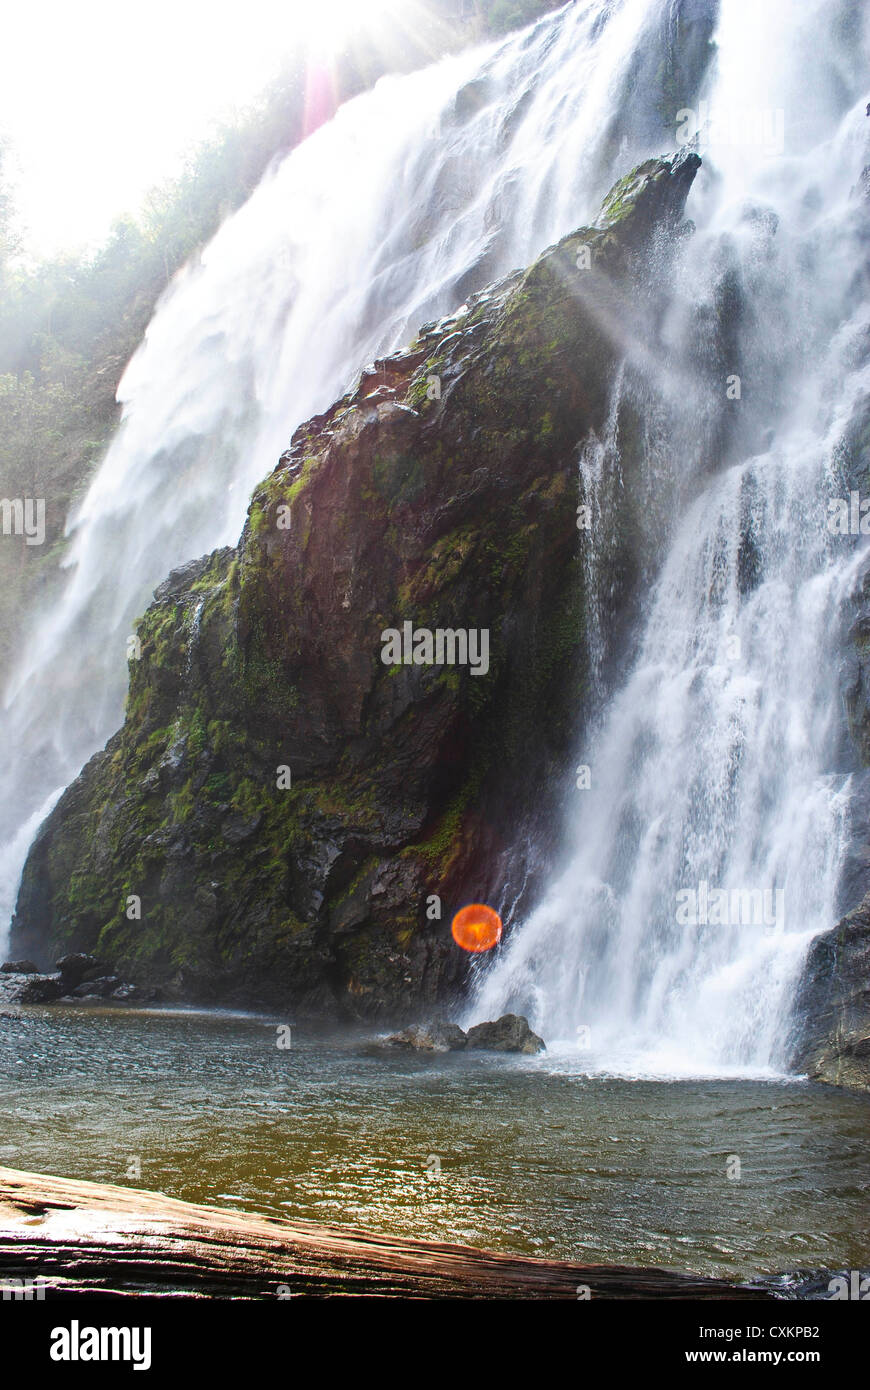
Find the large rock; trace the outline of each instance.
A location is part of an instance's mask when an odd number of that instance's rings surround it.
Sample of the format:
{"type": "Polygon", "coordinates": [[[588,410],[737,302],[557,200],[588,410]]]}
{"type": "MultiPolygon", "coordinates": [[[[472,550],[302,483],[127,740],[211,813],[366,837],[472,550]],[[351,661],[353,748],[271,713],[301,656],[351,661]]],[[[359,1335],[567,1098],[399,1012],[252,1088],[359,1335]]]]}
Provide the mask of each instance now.
{"type": "MultiPolygon", "coordinates": [[[[461,903],[500,898],[506,879],[536,891],[567,787],[590,680],[584,535],[578,534],[579,450],[613,429],[613,383],[631,345],[655,352],[667,257],[699,159],[687,153],[674,160],[651,160],[615,189],[599,226],[582,229],[419,335],[407,350],[366,368],[354,390],[298,430],[274,472],[255,491],[240,544],[187,565],[163,582],[139,626],[142,659],[132,662],[126,723],[58,801],[34,842],[24,872],[11,939],[18,954],[93,953],[126,980],[209,1002],[255,1002],[305,1013],[410,1018],[453,999],[467,980],[471,961],[451,940],[448,920],[461,903]],[[468,665],[384,663],[382,632],[411,628],[489,632],[488,673],[475,675],[468,665]],[[441,899],[441,918],[426,912],[432,894],[441,899]]],[[[659,535],[648,497],[633,483],[646,447],[637,400],[625,390],[619,397],[620,470],[615,504],[600,510],[609,537],[594,600],[601,661],[618,648],[659,535]],[[603,594],[614,614],[599,622],[603,594]]]]}
{"type": "Polygon", "coordinates": [[[868,893],[858,908],[851,912],[831,931],[818,938],[811,947],[795,1006],[798,1034],[792,1065],[815,1079],[854,1089],[870,1090],[870,897],[868,893]]]}
{"type": "Polygon", "coordinates": [[[507,1014],[494,1021],[488,1021],[474,1026],[467,1031],[467,1049],[516,1052],[533,1055],[546,1050],[544,1040],[532,1031],[526,1018],[512,1014],[507,1014]]]}
{"type": "Polygon", "coordinates": [[[412,1026],[385,1039],[385,1044],[390,1047],[402,1050],[410,1050],[443,1052],[461,1050],[465,1048],[467,1040],[465,1032],[457,1025],[447,1022],[437,1021],[429,1024],[412,1026]]]}
{"type": "Polygon", "coordinates": [[[82,981],[99,973],[101,965],[97,958],[89,954],[80,952],[76,952],[65,955],[56,961],[56,967],[60,973],[62,986],[65,992],[70,992],[78,986],[82,981]]]}
{"type": "Polygon", "coordinates": [[[32,1004],[38,1004],[52,1002],[60,998],[63,992],[59,975],[50,975],[30,974],[25,978],[13,997],[17,1003],[32,1004]]]}
{"type": "Polygon", "coordinates": [[[19,960],[21,961],[7,962],[0,965],[0,974],[13,975],[24,975],[39,974],[40,970],[39,966],[30,960],[19,960]]]}
{"type": "Polygon", "coordinates": [[[129,989],[119,977],[113,976],[105,976],[86,980],[69,990],[69,997],[79,999],[118,997],[122,1000],[133,996],[126,993],[118,993],[124,989],[129,989]]]}

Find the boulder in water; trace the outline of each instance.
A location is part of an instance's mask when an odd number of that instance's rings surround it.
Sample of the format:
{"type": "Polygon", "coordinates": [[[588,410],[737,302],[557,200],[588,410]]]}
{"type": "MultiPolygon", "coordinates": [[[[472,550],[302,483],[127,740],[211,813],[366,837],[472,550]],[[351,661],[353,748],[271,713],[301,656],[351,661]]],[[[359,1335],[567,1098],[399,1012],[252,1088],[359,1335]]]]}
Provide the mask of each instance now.
{"type": "Polygon", "coordinates": [[[507,1014],[494,1021],[489,1021],[473,1026],[467,1033],[467,1048],[472,1049],[517,1052],[529,1055],[533,1055],[546,1050],[544,1040],[532,1031],[526,1018],[512,1014],[507,1014]]]}
{"type": "Polygon", "coordinates": [[[398,1049],[441,1052],[445,1052],[464,1049],[466,1045],[466,1035],[462,1029],[456,1025],[445,1021],[436,1021],[430,1024],[412,1026],[387,1038],[386,1045],[398,1049]]]}
{"type": "Polygon", "coordinates": [[[70,992],[90,975],[95,975],[101,968],[100,962],[92,955],[81,952],[75,952],[66,955],[56,961],[56,967],[60,974],[64,992],[70,992]]]}
{"type": "Polygon", "coordinates": [[[126,998],[131,996],[116,994],[125,984],[120,978],[115,976],[104,976],[94,979],[86,980],[66,992],[73,998],[79,999],[86,998],[106,998],[110,997],[126,998]]]}
{"type": "Polygon", "coordinates": [[[15,997],[17,1003],[36,1004],[52,1002],[60,998],[63,992],[60,979],[57,975],[28,974],[15,997]]]}
{"type": "Polygon", "coordinates": [[[40,973],[39,966],[29,960],[19,960],[21,961],[7,962],[0,965],[0,973],[10,975],[31,975],[40,973]]]}

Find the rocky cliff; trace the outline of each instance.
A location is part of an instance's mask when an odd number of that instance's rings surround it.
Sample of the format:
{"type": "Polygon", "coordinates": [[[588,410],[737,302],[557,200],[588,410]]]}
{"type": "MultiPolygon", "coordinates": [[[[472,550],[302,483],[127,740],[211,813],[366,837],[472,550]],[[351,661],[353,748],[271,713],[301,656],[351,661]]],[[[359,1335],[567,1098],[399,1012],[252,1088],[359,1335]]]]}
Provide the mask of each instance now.
{"type": "MultiPolygon", "coordinates": [[[[841,682],[844,718],[843,767],[850,769],[850,843],[843,868],[840,894],[843,907],[851,909],[832,929],[813,942],[793,1008],[795,1043],[791,1064],[815,1079],[855,1089],[870,1090],[870,894],[866,893],[870,874],[870,566],[865,561],[858,572],[842,634],[841,682]]],[[[847,424],[838,453],[839,493],[843,498],[866,497],[870,491],[870,406],[864,397],[847,424]]],[[[865,247],[865,258],[854,291],[864,297],[870,288],[870,166],[851,193],[856,234],[865,247]]],[[[863,365],[870,365],[870,345],[865,341],[860,349],[863,365]]],[[[843,537],[839,544],[854,544],[851,538],[843,537]]]]}
{"type": "MultiPolygon", "coordinates": [[[[240,543],[190,564],[166,579],[140,624],[124,726],[89,763],[42,827],[26,865],[13,927],[12,952],[47,964],[68,951],[94,952],[117,975],[192,999],[267,1003],[362,1017],[414,1015],[461,989],[470,963],[449,937],[450,916],[467,900],[528,904],[535,894],[537,861],[531,846],[546,844],[556,803],[570,781],[589,672],[577,450],[606,427],[611,385],[627,337],[651,338],[658,308],[648,255],[653,240],[666,257],[700,160],[687,152],[675,160],[649,161],[612,190],[597,224],[566,238],[531,266],[469,299],[453,317],[424,327],[408,349],[366,368],[354,390],[297,430],[274,472],[256,489],[240,543]]],[[[630,497],[610,563],[609,588],[627,603],[639,573],[630,497]]],[[[631,474],[631,430],[626,428],[622,468],[631,474]]]]}
{"type": "Polygon", "coordinates": [[[858,908],[848,914],[832,931],[821,936],[813,943],[796,1003],[795,1014],[801,1021],[800,1036],[794,1059],[795,1066],[815,1079],[854,1089],[870,1090],[870,897],[868,893],[858,908]]]}

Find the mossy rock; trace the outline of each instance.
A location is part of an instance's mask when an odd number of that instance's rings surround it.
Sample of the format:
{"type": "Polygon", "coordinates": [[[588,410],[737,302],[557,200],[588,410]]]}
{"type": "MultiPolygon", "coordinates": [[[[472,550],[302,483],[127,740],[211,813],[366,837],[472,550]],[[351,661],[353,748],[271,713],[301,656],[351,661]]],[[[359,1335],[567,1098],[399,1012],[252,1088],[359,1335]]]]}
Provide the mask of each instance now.
{"type": "MultiPolygon", "coordinates": [[[[577,527],[578,449],[605,429],[625,326],[650,299],[642,255],[644,241],[674,231],[697,161],[649,161],[617,186],[606,202],[601,225],[568,236],[533,264],[469,300],[461,313],[421,331],[411,348],[364,370],[354,391],[298,430],[276,468],[255,490],[241,542],[183,567],[162,584],[138,627],[142,657],[132,662],[125,725],[65,793],[37,837],[27,861],[13,929],[12,950],[41,962],[72,950],[95,951],[121,977],[159,987],[169,996],[275,1005],[301,1012],[390,1018],[432,1010],[464,988],[469,963],[450,938],[449,918],[466,900],[501,901],[507,884],[536,883],[530,846],[555,833],[555,814],[570,775],[589,685],[585,572],[577,527]],[[489,671],[476,676],[469,665],[384,664],[381,633],[408,620],[417,628],[488,631],[489,671]],[[437,372],[441,395],[420,389],[437,372]]],[[[631,579],[639,512],[628,506],[616,562],[631,579]]],[[[640,435],[620,463],[630,487],[640,435]]]]}

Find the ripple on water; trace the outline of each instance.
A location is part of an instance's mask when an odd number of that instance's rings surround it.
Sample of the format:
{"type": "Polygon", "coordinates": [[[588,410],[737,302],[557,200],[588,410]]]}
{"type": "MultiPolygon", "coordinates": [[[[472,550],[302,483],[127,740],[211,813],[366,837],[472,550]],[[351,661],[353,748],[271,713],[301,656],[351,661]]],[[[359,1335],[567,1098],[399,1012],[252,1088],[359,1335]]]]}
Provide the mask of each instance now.
{"type": "Polygon", "coordinates": [[[485,1054],[367,1056],[359,1035],[326,1036],[295,1028],[290,1051],[276,1048],[274,1021],[256,1016],[196,1012],[45,1009],[29,1014],[25,1028],[0,1026],[0,1098],[5,1116],[1,1156],[16,1166],[100,1181],[125,1182],[131,1155],[139,1159],[142,1185],[193,1200],[566,1259],[653,1263],[741,1277],[795,1267],[848,1268],[866,1264],[870,1242],[867,1100],[791,1078],[630,1079],[580,1070],[559,1053],[529,1059],[485,1054]],[[740,1179],[728,1179],[728,1163],[740,1159],[740,1179]]]}

